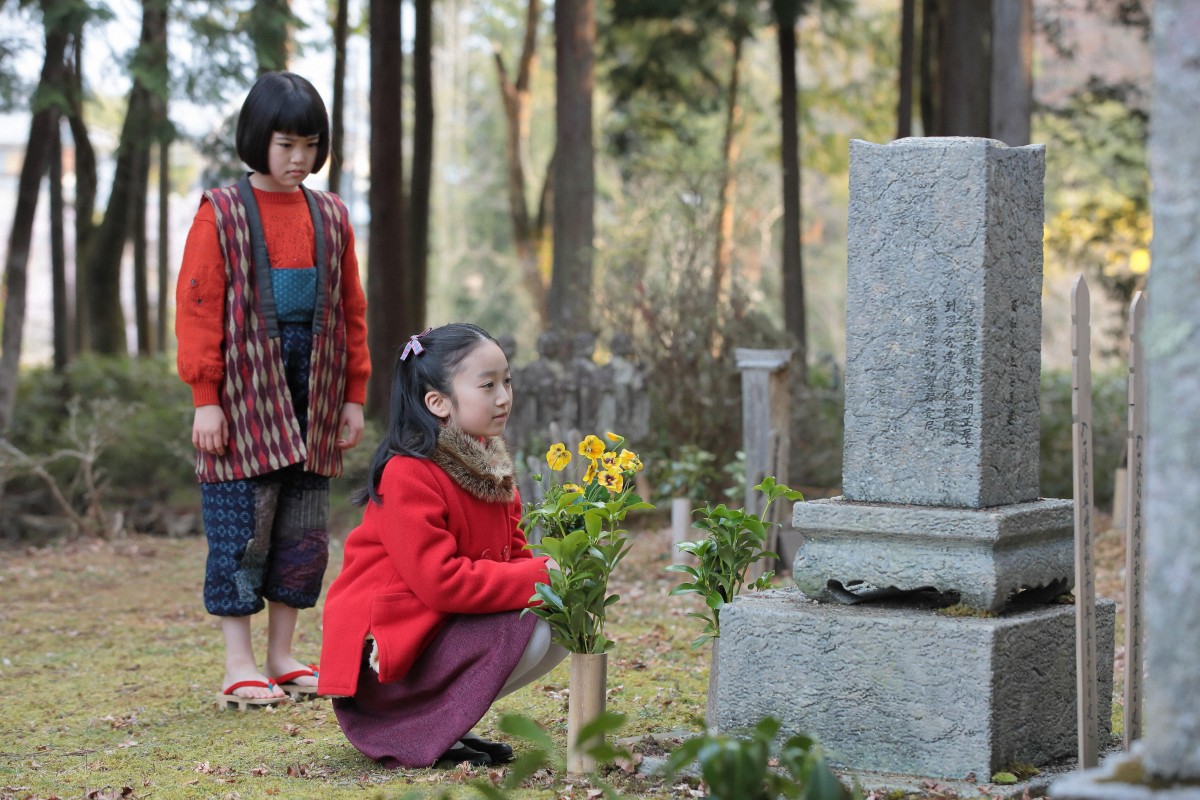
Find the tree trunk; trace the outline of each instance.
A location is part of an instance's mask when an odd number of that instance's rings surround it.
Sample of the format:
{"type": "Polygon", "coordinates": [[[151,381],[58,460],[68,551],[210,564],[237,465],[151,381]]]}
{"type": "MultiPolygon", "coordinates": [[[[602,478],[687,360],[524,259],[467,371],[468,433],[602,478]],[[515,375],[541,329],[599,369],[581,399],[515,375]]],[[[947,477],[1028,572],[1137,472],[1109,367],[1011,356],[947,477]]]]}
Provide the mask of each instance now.
{"type": "Polygon", "coordinates": [[[34,221],[42,177],[46,171],[51,153],[51,138],[57,131],[60,109],[51,103],[51,99],[62,93],[65,75],[64,62],[68,33],[64,30],[47,28],[45,55],[31,122],[27,148],[18,182],[18,191],[4,273],[4,309],[0,343],[0,436],[7,432],[15,405],[26,303],[28,266],[34,221]]]}
{"type": "MultiPolygon", "coordinates": [[[[390,366],[392,355],[404,337],[418,331],[407,331],[408,321],[394,311],[405,299],[408,251],[403,186],[403,160],[397,144],[403,140],[401,104],[402,80],[401,21],[400,4],[394,0],[370,0],[370,58],[371,62],[370,109],[370,158],[371,180],[369,192],[370,219],[367,276],[369,349],[378,364],[390,366]]],[[[391,379],[389,368],[375,369],[368,386],[368,414],[380,418],[387,410],[391,379]]]]}
{"type": "MultiPolygon", "coordinates": [[[[165,293],[167,278],[164,219],[169,210],[167,206],[167,195],[161,188],[170,184],[163,177],[170,133],[166,110],[167,97],[154,92],[151,97],[151,114],[157,146],[156,150],[160,167],[158,212],[159,216],[156,278],[157,290],[155,313],[151,314],[149,297],[150,271],[148,245],[147,217],[152,157],[152,150],[148,143],[140,157],[140,166],[142,173],[137,182],[132,212],[135,261],[135,276],[140,275],[141,287],[139,291],[135,279],[135,295],[140,293],[137,303],[138,354],[147,356],[164,350],[165,334],[165,293]],[[139,251],[142,264],[138,267],[139,251]]],[[[158,38],[151,43],[150,64],[157,68],[157,78],[165,86],[167,81],[166,30],[164,25],[158,38]]]]}
{"type": "Polygon", "coordinates": [[[256,0],[251,6],[248,21],[248,31],[255,48],[259,74],[272,71],[284,70],[288,68],[292,46],[291,35],[293,17],[290,8],[290,0],[256,0]]]}
{"type": "Polygon", "coordinates": [[[936,135],[988,137],[991,131],[990,118],[991,57],[990,50],[991,3],[980,0],[973,2],[947,2],[942,3],[937,71],[941,90],[935,115],[936,135]]]}
{"type": "Polygon", "coordinates": [[[432,10],[433,0],[415,0],[413,59],[413,143],[409,195],[410,245],[409,282],[404,305],[409,328],[415,333],[426,328],[426,302],[428,267],[430,199],[434,153],[434,127],[435,117],[432,70],[432,10]]]}
{"type": "Polygon", "coordinates": [[[170,261],[169,239],[170,223],[170,142],[163,140],[158,145],[159,162],[157,258],[158,264],[157,287],[158,293],[156,315],[156,353],[167,353],[167,333],[170,261]]]}
{"type": "Polygon", "coordinates": [[[923,134],[927,136],[938,135],[935,119],[936,98],[940,93],[935,55],[937,47],[938,31],[939,0],[921,0],[921,24],[919,58],[919,100],[923,134]]]}
{"type": "Polygon", "coordinates": [[[913,82],[915,42],[915,0],[901,0],[901,32],[898,88],[899,97],[897,109],[897,139],[908,137],[912,135],[913,82]]]}
{"type": "Polygon", "coordinates": [[[536,223],[531,223],[526,196],[526,172],[528,160],[531,105],[530,83],[537,64],[536,45],[540,4],[539,0],[528,0],[526,9],[525,34],[516,80],[510,81],[502,56],[497,49],[495,59],[505,118],[508,203],[515,247],[524,284],[543,327],[548,323],[548,299],[547,278],[541,263],[542,244],[544,240],[546,215],[539,213],[536,223]]]}
{"type": "Polygon", "coordinates": [[[91,349],[90,329],[88,309],[88,279],[86,266],[95,224],[93,220],[98,181],[96,157],[83,116],[81,68],[83,43],[81,33],[77,31],[74,36],[74,51],[68,83],[69,88],[67,117],[75,149],[74,168],[75,180],[74,315],[74,326],[72,334],[72,355],[91,349]]]}
{"type": "MultiPolygon", "coordinates": [[[[723,310],[729,308],[734,234],[736,179],[736,166],[740,153],[740,142],[739,135],[742,118],[742,110],[739,97],[743,35],[737,31],[733,36],[733,47],[722,153],[721,179],[717,213],[717,231],[711,289],[713,307],[719,318],[723,317],[723,310]]],[[[712,345],[716,347],[718,334],[714,329],[712,345]]]]}
{"type": "Polygon", "coordinates": [[[152,338],[149,308],[148,273],[148,243],[146,233],[150,150],[148,146],[139,152],[135,160],[130,197],[130,233],[132,242],[135,314],[137,339],[136,349],[138,356],[148,356],[154,349],[152,338]]]}
{"type": "Polygon", "coordinates": [[[775,7],[780,70],[781,155],[783,208],[782,282],[785,326],[794,343],[796,364],[802,365],[797,376],[802,383],[806,383],[806,316],[801,232],[802,226],[802,168],[799,153],[798,108],[799,92],[796,69],[796,24],[799,5],[793,0],[776,0],[775,7]]]}
{"type": "Polygon", "coordinates": [[[70,359],[69,344],[69,304],[67,298],[65,233],[61,131],[56,118],[55,130],[51,132],[49,163],[50,226],[52,294],[52,333],[53,347],[52,365],[55,373],[62,373],[70,359]]]}
{"type": "Polygon", "coordinates": [[[144,0],[141,36],[135,61],[141,62],[141,70],[134,70],[134,81],[119,144],[112,190],[102,223],[90,248],[86,270],[89,287],[89,317],[93,350],[106,354],[123,354],[127,352],[124,318],[120,295],[120,273],[124,247],[131,231],[131,211],[139,192],[138,184],[145,185],[142,160],[148,158],[154,124],[154,100],[151,90],[142,79],[141,74],[160,76],[165,68],[165,37],[167,17],[166,0],[144,0]]]}
{"type": "Polygon", "coordinates": [[[593,282],[594,230],[594,150],[592,124],[592,90],[594,79],[594,55],[595,33],[594,0],[559,0],[555,9],[556,63],[556,156],[553,214],[553,266],[549,303],[550,326],[558,331],[591,330],[590,303],[593,282]]]}
{"type": "Polygon", "coordinates": [[[331,115],[331,135],[328,180],[329,191],[337,194],[341,194],[341,182],[344,153],[344,134],[346,67],[346,50],[348,34],[348,0],[336,0],[335,20],[333,24],[334,48],[334,66],[331,115]]]}
{"type": "Polygon", "coordinates": [[[1032,55],[1033,19],[1032,0],[993,0],[992,15],[991,136],[1011,146],[1022,146],[1030,143],[1032,108],[1032,55]]]}

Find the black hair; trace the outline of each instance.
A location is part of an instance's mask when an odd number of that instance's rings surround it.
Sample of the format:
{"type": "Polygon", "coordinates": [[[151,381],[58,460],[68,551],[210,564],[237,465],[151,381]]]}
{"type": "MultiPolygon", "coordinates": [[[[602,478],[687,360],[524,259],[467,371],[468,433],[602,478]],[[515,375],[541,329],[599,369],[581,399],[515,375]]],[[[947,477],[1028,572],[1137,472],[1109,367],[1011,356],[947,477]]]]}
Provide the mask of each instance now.
{"type": "Polygon", "coordinates": [[[314,173],[320,170],[326,161],[330,147],[330,127],[325,105],[319,94],[310,82],[301,76],[288,72],[266,72],[258,78],[246,98],[239,114],[236,133],[236,148],[239,156],[255,173],[270,174],[268,152],[272,135],[277,132],[319,137],[317,156],[312,169],[314,173]]]}
{"type": "Polygon", "coordinates": [[[488,341],[499,344],[488,332],[471,323],[450,323],[432,330],[416,339],[424,350],[419,354],[410,350],[406,358],[404,349],[398,350],[393,370],[387,432],[372,457],[366,487],[356,492],[353,501],[362,506],[369,499],[379,503],[378,486],[387,463],[394,454],[428,458],[435,448],[442,421],[426,406],[425,395],[432,390],[452,396],[452,382],[465,358],[480,344],[488,341]]]}

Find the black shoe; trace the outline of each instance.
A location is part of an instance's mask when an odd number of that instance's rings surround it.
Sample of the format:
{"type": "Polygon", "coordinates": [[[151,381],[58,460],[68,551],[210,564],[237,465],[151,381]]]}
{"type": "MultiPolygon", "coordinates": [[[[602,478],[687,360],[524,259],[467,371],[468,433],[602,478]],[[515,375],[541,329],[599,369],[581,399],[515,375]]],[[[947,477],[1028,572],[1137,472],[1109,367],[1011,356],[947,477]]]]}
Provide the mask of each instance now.
{"type": "Polygon", "coordinates": [[[459,740],[466,747],[488,755],[494,764],[505,763],[513,760],[513,749],[509,745],[484,739],[472,733],[468,733],[459,740]]]}
{"type": "Polygon", "coordinates": [[[459,743],[449,749],[438,758],[433,765],[437,768],[451,768],[463,763],[467,763],[473,766],[485,766],[493,763],[492,757],[485,753],[459,743]]]}

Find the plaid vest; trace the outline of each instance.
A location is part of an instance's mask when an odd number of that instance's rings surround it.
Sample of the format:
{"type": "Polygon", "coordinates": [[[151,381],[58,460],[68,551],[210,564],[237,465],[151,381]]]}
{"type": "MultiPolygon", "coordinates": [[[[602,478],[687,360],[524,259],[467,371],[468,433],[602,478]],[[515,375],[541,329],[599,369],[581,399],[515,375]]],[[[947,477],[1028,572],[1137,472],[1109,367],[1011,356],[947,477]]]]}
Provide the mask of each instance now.
{"type": "Polygon", "coordinates": [[[230,427],[230,442],[223,457],[197,451],[196,471],[202,483],[243,479],[267,473],[302,462],[306,471],[333,477],[342,472],[342,451],[336,447],[337,429],[344,398],[347,365],[345,320],[341,299],[341,261],[349,233],[348,211],[335,194],[303,188],[316,233],[317,294],[312,329],[307,440],[303,439],[286,381],[272,287],[271,271],[259,211],[247,176],[236,185],[204,192],[214,209],[220,245],[224,253],[227,282],[223,352],[225,373],[219,400],[230,427]]]}

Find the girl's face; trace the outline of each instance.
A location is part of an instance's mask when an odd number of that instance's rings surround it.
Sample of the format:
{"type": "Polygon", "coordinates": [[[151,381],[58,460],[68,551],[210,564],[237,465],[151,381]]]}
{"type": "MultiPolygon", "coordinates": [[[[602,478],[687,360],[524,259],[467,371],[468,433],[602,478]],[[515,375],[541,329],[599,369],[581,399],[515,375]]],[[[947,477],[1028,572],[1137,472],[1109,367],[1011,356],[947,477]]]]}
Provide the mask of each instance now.
{"type": "Polygon", "coordinates": [[[451,396],[434,391],[427,393],[425,400],[430,411],[443,420],[474,436],[493,437],[503,433],[511,409],[512,399],[511,379],[507,359],[499,346],[490,340],[479,343],[463,360],[451,384],[451,396]]]}
{"type": "Polygon", "coordinates": [[[297,190],[301,183],[311,172],[317,156],[320,139],[320,135],[304,136],[293,133],[273,132],[268,148],[268,164],[270,171],[269,175],[255,173],[258,179],[254,184],[259,189],[278,192],[292,192],[297,190]]]}

